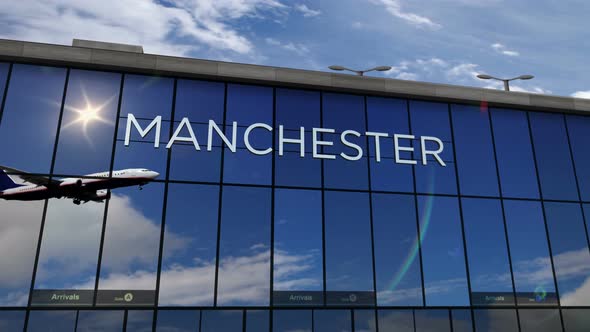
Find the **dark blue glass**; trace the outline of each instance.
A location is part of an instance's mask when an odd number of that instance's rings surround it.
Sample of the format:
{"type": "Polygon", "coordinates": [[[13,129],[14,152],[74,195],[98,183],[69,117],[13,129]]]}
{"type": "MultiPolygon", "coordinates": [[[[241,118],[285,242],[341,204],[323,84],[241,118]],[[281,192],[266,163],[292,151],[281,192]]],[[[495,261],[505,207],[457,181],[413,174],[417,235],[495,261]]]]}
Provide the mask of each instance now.
{"type": "Polygon", "coordinates": [[[590,305],[590,297],[588,297],[585,290],[588,278],[590,275],[590,254],[584,227],[584,222],[580,205],[572,203],[563,203],[545,202],[545,212],[553,258],[554,265],[561,306],[581,306],[590,305]]]}
{"type": "Polygon", "coordinates": [[[586,309],[564,309],[560,312],[562,312],[563,320],[563,324],[566,332],[586,332],[590,323],[590,310],[586,309]]]}
{"type": "Polygon", "coordinates": [[[30,312],[28,320],[27,332],[74,332],[76,327],[76,311],[58,311],[52,310],[42,311],[34,310],[30,312]]]}
{"type": "Polygon", "coordinates": [[[361,133],[364,133],[366,129],[365,113],[364,106],[364,98],[361,96],[347,94],[327,93],[323,93],[323,120],[322,127],[334,129],[339,133],[340,133],[346,130],[354,130],[361,133]]]}
{"type": "Polygon", "coordinates": [[[274,290],[308,290],[323,291],[322,230],[322,200],[320,191],[275,189],[274,244],[274,290]]]}
{"type": "Polygon", "coordinates": [[[67,93],[61,125],[54,171],[55,174],[70,175],[87,175],[93,173],[109,171],[111,161],[112,149],[117,113],[121,75],[119,74],[79,70],[71,70],[67,89],[67,93]]]}
{"type": "Polygon", "coordinates": [[[8,77],[8,73],[10,65],[11,64],[5,63],[0,63],[0,98],[4,97],[4,92],[6,85],[8,77]]]}
{"type": "Polygon", "coordinates": [[[200,316],[200,312],[196,310],[158,310],[156,332],[190,332],[199,331],[200,316]]]}
{"type": "Polygon", "coordinates": [[[163,247],[163,256],[160,280],[160,288],[159,305],[213,305],[217,238],[219,186],[174,184],[170,183],[168,189],[165,231],[163,247]]]}
{"type": "Polygon", "coordinates": [[[0,200],[1,221],[0,232],[0,251],[8,254],[0,255],[0,306],[27,306],[33,268],[35,260],[41,221],[43,215],[44,201],[10,201],[0,200]]]}
{"type": "Polygon", "coordinates": [[[588,148],[588,142],[590,142],[590,117],[585,116],[565,115],[569,136],[569,140],[574,161],[577,179],[582,200],[586,201],[590,201],[590,154],[588,148]]]}
{"type": "MultiPolygon", "coordinates": [[[[367,115],[368,131],[388,134],[388,137],[379,137],[380,150],[376,151],[376,137],[368,137],[369,143],[369,149],[371,157],[371,190],[399,192],[413,192],[413,176],[412,165],[399,164],[395,163],[393,134],[403,134],[407,135],[410,133],[407,106],[407,100],[387,98],[369,97],[367,100],[367,115]],[[377,152],[379,152],[379,162],[377,156],[377,152]]],[[[402,151],[399,157],[409,160],[413,159],[411,154],[404,155],[402,151]]]]}
{"type": "Polygon", "coordinates": [[[377,331],[375,315],[375,311],[368,309],[366,310],[356,310],[353,312],[354,318],[354,332],[375,332],[377,331]]]}
{"type": "Polygon", "coordinates": [[[511,309],[491,309],[487,310],[481,309],[474,310],[475,331],[498,332],[519,332],[516,311],[511,309]]]}
{"type": "Polygon", "coordinates": [[[88,310],[80,310],[78,316],[76,331],[79,332],[92,332],[96,331],[113,332],[118,332],[123,331],[124,311],[120,310],[116,311],[112,310],[96,310],[92,311],[88,310]]]}
{"type": "Polygon", "coordinates": [[[314,310],[313,314],[314,316],[314,332],[351,332],[352,330],[351,314],[350,310],[314,310]]]}
{"type": "Polygon", "coordinates": [[[246,305],[268,305],[270,296],[270,245],[271,199],[271,190],[266,188],[239,187],[225,186],[223,190],[220,237],[217,305],[225,306],[246,305]]]}
{"type": "Polygon", "coordinates": [[[519,309],[520,331],[523,332],[547,332],[562,331],[560,314],[558,309],[519,309]]]}
{"type": "Polygon", "coordinates": [[[415,332],[414,325],[414,316],[412,310],[378,310],[378,323],[380,332],[415,332]]]}
{"type": "Polygon", "coordinates": [[[375,265],[377,287],[377,304],[383,306],[423,306],[420,266],[419,246],[417,230],[416,210],[414,196],[404,195],[372,194],[375,265]]]}
{"type": "Polygon", "coordinates": [[[301,126],[310,131],[314,127],[320,127],[320,93],[315,91],[310,91],[290,89],[276,88],[276,122],[277,126],[282,124],[285,128],[298,130],[301,126]]]}
{"type": "Polygon", "coordinates": [[[535,152],[542,195],[543,199],[568,200],[579,200],[578,195],[569,147],[563,114],[531,112],[529,114],[535,152]]]}
{"type": "Polygon", "coordinates": [[[19,311],[13,310],[15,311],[0,311],[0,331],[22,331],[24,325],[25,315],[25,310],[19,311]]]}
{"type": "Polygon", "coordinates": [[[496,166],[494,156],[494,151],[490,128],[489,115],[487,111],[482,111],[478,106],[457,105],[455,104],[451,106],[452,114],[454,140],[459,176],[459,181],[461,194],[468,195],[491,196],[498,196],[499,192],[496,166]]]}
{"type": "MultiPolygon", "coordinates": [[[[410,101],[410,115],[412,127],[412,133],[417,139],[413,141],[414,151],[414,158],[418,164],[414,166],[416,179],[416,191],[420,193],[457,194],[457,186],[453,153],[453,147],[448,108],[448,104],[416,101],[410,101]],[[442,166],[429,155],[427,165],[421,165],[421,146],[419,136],[431,136],[439,138],[444,144],[444,149],[441,154],[441,158],[445,162],[446,166],[442,166]]],[[[431,150],[436,150],[436,147],[426,146],[431,150]]],[[[407,140],[400,140],[401,143],[407,140]]]]}
{"type": "Polygon", "coordinates": [[[304,332],[312,332],[312,310],[273,310],[273,332],[289,332],[293,331],[304,332]]]}
{"type": "Polygon", "coordinates": [[[224,83],[182,79],[178,79],[177,83],[175,113],[175,120],[179,122],[182,117],[188,117],[193,122],[202,123],[207,124],[209,120],[213,120],[219,125],[223,123],[224,100],[225,88],[224,83]]]}
{"type": "Polygon", "coordinates": [[[465,306],[470,304],[465,266],[465,256],[458,202],[456,198],[446,197],[420,196],[418,201],[423,264],[423,271],[426,301],[426,306],[465,306]]]}
{"type": "Polygon", "coordinates": [[[18,169],[32,173],[49,173],[52,159],[66,74],[66,70],[62,68],[45,67],[14,64],[0,124],[0,165],[18,169]]]}
{"type": "Polygon", "coordinates": [[[472,305],[509,305],[514,303],[512,296],[513,291],[503,217],[500,201],[488,199],[462,198],[462,204],[463,216],[470,276],[472,296],[472,305]],[[485,295],[477,294],[482,292],[505,299],[497,301],[488,302],[485,295]],[[510,296],[505,296],[507,292],[510,296]]]}
{"type": "Polygon", "coordinates": [[[451,310],[452,318],[452,328],[453,332],[472,332],[473,330],[472,319],[471,314],[471,310],[467,309],[455,309],[451,310]]]}
{"type": "Polygon", "coordinates": [[[449,319],[449,314],[448,310],[443,310],[422,309],[414,311],[415,319],[415,332],[440,332],[451,331],[451,327],[449,319]]]}
{"type": "Polygon", "coordinates": [[[518,304],[525,305],[556,303],[555,288],[542,208],[540,202],[504,200],[504,207],[514,278],[518,304]],[[525,293],[538,295],[525,297],[525,293]]]}
{"type": "Polygon", "coordinates": [[[325,218],[326,291],[373,291],[373,270],[371,246],[369,195],[364,193],[342,192],[335,192],[327,191],[324,196],[325,218]]]}
{"type": "Polygon", "coordinates": [[[246,321],[245,332],[260,332],[269,331],[270,326],[270,322],[269,311],[265,310],[248,310],[246,313],[246,321]]]}
{"type": "Polygon", "coordinates": [[[539,198],[539,193],[535,163],[533,155],[527,118],[527,114],[521,111],[498,109],[492,109],[491,113],[497,161],[502,192],[503,197],[528,198],[539,198]]]}
{"type": "Polygon", "coordinates": [[[242,332],[243,324],[243,312],[240,310],[203,310],[201,313],[201,327],[200,332],[242,332]]]}
{"type": "Polygon", "coordinates": [[[154,314],[152,310],[129,310],[127,314],[126,331],[141,332],[152,332],[153,322],[153,314],[154,314]]]}

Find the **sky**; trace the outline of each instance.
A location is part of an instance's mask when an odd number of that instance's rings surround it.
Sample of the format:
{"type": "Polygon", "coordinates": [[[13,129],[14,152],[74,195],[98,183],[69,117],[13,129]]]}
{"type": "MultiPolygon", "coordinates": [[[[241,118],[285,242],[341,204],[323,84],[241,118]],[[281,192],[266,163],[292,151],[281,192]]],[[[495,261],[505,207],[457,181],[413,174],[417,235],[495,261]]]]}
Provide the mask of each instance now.
{"type": "Polygon", "coordinates": [[[365,69],[380,65],[393,66],[390,71],[370,75],[401,79],[501,89],[501,82],[478,80],[475,75],[483,72],[498,77],[509,78],[525,74],[535,74],[534,80],[513,82],[511,90],[566,96],[590,98],[590,67],[585,64],[590,44],[583,42],[590,37],[587,15],[590,9],[588,0],[522,0],[518,1],[500,0],[293,0],[113,0],[91,1],[69,0],[28,0],[11,2],[0,11],[0,38],[70,45],[74,38],[142,45],[147,53],[325,71],[329,65],[340,65],[356,69],[365,69]]]}

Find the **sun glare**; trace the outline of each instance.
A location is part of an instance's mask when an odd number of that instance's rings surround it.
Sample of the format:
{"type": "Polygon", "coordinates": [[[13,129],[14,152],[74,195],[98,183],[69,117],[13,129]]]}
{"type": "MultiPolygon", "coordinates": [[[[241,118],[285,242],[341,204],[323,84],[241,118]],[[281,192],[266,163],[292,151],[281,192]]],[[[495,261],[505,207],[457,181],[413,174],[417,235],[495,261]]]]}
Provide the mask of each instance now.
{"type": "Polygon", "coordinates": [[[75,126],[79,124],[84,136],[91,145],[92,141],[88,134],[88,127],[97,122],[113,125],[115,124],[101,116],[101,114],[114,98],[113,96],[100,105],[96,106],[90,101],[84,90],[83,95],[85,103],[83,107],[79,108],[68,105],[65,106],[65,109],[76,114],[71,121],[63,125],[63,129],[75,126]]]}

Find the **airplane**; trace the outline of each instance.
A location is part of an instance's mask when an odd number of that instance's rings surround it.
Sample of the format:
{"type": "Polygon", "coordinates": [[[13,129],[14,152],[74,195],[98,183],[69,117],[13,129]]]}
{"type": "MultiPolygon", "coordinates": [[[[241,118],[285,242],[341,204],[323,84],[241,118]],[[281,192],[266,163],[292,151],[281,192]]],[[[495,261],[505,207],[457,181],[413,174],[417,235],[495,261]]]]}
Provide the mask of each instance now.
{"type": "Polygon", "coordinates": [[[112,172],[112,177],[109,177],[109,172],[104,172],[89,174],[79,178],[50,179],[49,177],[31,174],[12,168],[0,166],[0,198],[7,200],[29,201],[63,197],[72,199],[74,204],[78,205],[82,202],[87,203],[88,201],[103,202],[111,197],[110,189],[132,186],[138,185],[140,189],[151,180],[159,176],[158,172],[140,168],[117,170],[112,172]],[[17,176],[26,182],[22,184],[16,183],[11,177],[11,175],[17,176]]]}

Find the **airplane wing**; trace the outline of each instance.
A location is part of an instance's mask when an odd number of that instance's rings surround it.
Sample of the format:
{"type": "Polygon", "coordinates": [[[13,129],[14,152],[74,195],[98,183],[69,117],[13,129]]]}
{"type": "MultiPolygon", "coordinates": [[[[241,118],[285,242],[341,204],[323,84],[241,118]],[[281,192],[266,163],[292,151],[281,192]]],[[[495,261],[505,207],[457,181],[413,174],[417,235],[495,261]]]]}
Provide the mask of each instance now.
{"type": "Polygon", "coordinates": [[[54,179],[50,180],[49,177],[37,175],[33,175],[23,171],[16,169],[0,165],[0,169],[1,169],[8,173],[13,174],[21,178],[25,181],[38,185],[43,186],[58,186],[62,182],[54,179]]]}

